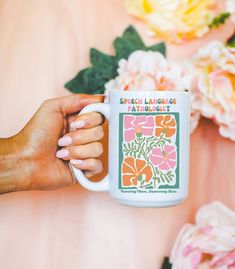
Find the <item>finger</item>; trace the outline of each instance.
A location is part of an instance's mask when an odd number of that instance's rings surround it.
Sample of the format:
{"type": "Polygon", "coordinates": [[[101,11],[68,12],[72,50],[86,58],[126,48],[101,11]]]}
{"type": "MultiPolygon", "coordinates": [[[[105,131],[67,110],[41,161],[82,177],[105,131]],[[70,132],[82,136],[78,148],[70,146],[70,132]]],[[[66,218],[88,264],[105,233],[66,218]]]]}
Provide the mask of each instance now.
{"type": "Polygon", "coordinates": [[[98,142],[94,142],[89,144],[77,146],[72,146],[66,147],[56,152],[56,157],[59,158],[66,160],[77,159],[97,158],[98,157],[102,155],[103,151],[103,147],[101,143],[98,142]]]}
{"type": "Polygon", "coordinates": [[[88,128],[92,128],[93,127],[101,124],[104,122],[104,118],[102,114],[96,112],[93,112],[84,114],[78,116],[75,121],[72,122],[70,126],[71,126],[72,129],[88,128]]]}
{"type": "Polygon", "coordinates": [[[80,145],[89,143],[97,141],[102,139],[104,135],[103,127],[99,125],[90,129],[83,129],[71,132],[67,134],[63,137],[58,140],[58,145],[62,147],[76,145],[80,145]]]}
{"type": "Polygon", "coordinates": [[[70,161],[73,166],[78,169],[86,171],[86,174],[87,172],[89,177],[89,172],[91,175],[95,175],[101,173],[103,170],[103,163],[99,160],[92,158],[84,160],[74,159],[73,159],[70,161]]]}
{"type": "Polygon", "coordinates": [[[74,95],[47,100],[43,105],[51,108],[63,114],[63,116],[77,112],[81,110],[81,109],[89,104],[102,102],[104,100],[104,96],[100,95],[96,95],[78,94],[72,94],[74,95]]]}

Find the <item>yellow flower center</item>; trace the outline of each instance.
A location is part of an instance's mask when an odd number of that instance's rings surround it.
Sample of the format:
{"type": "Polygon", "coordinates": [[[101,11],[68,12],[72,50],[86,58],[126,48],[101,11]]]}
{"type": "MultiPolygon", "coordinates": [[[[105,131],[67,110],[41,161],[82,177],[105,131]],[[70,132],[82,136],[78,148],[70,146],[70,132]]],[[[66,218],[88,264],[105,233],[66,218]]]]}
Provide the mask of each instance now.
{"type": "Polygon", "coordinates": [[[148,0],[143,0],[143,7],[145,12],[148,13],[152,13],[154,11],[152,6],[151,5],[148,0]]]}

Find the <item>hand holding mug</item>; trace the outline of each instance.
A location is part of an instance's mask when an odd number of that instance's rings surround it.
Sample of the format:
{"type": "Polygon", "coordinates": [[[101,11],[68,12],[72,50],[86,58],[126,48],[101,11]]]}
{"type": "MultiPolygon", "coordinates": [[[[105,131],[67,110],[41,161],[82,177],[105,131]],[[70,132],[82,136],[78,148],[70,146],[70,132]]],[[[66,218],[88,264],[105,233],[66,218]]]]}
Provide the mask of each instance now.
{"type": "Polygon", "coordinates": [[[190,94],[186,91],[153,91],[149,92],[139,91],[118,91],[114,90],[109,92],[108,103],[104,104],[92,104],[84,108],[80,114],[95,112],[101,113],[109,120],[109,171],[107,176],[99,182],[92,182],[77,168],[73,166],[73,171],[77,179],[83,187],[93,191],[108,191],[112,197],[122,204],[133,206],[148,207],[162,207],[175,205],[180,203],[187,197],[188,189],[189,151],[190,127],[190,94]]]}
{"type": "MultiPolygon", "coordinates": [[[[67,147],[60,150],[57,144],[59,138],[64,136],[68,131],[71,123],[74,118],[74,113],[78,113],[83,107],[92,103],[102,102],[103,96],[98,96],[80,95],[78,94],[65,97],[57,98],[45,101],[24,128],[16,135],[10,138],[0,139],[0,193],[5,193],[14,191],[33,190],[46,190],[58,188],[70,185],[74,183],[74,179],[68,165],[68,160],[71,156],[74,159],[82,158],[84,161],[84,167],[78,166],[76,167],[86,170],[87,176],[100,172],[102,168],[101,162],[95,159],[102,153],[102,145],[96,141],[103,136],[102,126],[97,126],[102,123],[102,116],[97,113],[92,113],[82,116],[80,123],[84,120],[85,124],[84,129],[76,131],[69,136],[59,140],[59,144],[64,147],[67,143],[67,147]]],[[[77,128],[79,122],[74,123],[77,128]]]]}

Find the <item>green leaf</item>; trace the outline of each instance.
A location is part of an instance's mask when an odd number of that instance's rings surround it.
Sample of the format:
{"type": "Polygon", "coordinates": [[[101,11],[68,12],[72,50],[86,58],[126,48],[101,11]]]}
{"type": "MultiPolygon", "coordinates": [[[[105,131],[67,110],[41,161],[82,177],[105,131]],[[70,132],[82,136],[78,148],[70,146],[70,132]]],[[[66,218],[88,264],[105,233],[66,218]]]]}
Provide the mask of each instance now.
{"type": "Polygon", "coordinates": [[[123,36],[115,39],[113,44],[116,51],[116,55],[117,59],[123,59],[121,58],[127,59],[131,53],[132,53],[137,50],[142,50],[149,51],[147,50],[157,51],[161,53],[165,56],[166,52],[166,47],[164,43],[160,43],[147,47],[145,45],[138,33],[133,26],[129,26],[124,32],[123,36]]]}
{"type": "Polygon", "coordinates": [[[165,43],[161,42],[161,43],[156,44],[145,48],[145,50],[150,51],[148,50],[155,51],[159,52],[165,56],[166,56],[166,48],[165,43]]]}
{"type": "Polygon", "coordinates": [[[235,32],[227,41],[226,45],[230,47],[235,47],[235,32]]]}
{"type": "Polygon", "coordinates": [[[169,258],[167,257],[165,257],[162,265],[161,269],[171,269],[172,267],[172,266],[169,261],[169,258]]]}
{"type": "Polygon", "coordinates": [[[113,45],[115,49],[117,59],[127,59],[131,53],[137,50],[140,50],[145,48],[144,42],[142,40],[138,33],[133,26],[129,26],[124,32],[122,36],[123,37],[117,37],[114,41],[113,45]]]}
{"type": "MultiPolygon", "coordinates": [[[[97,90],[102,88],[104,91],[104,85],[108,80],[108,79],[104,70],[93,67],[94,68],[89,68],[85,75],[84,80],[85,78],[85,83],[87,87],[92,89],[93,90],[97,90]]],[[[100,90],[99,93],[101,93],[100,90]]]]}
{"type": "Polygon", "coordinates": [[[117,72],[118,64],[117,60],[114,56],[110,56],[101,52],[94,48],[91,48],[90,51],[90,61],[92,65],[98,69],[103,69],[103,71],[105,74],[107,79],[111,79],[116,76],[117,76],[117,72]]]}
{"type": "Polygon", "coordinates": [[[81,71],[71,80],[65,84],[65,88],[66,88],[70,91],[74,93],[81,92],[79,93],[84,93],[88,91],[89,89],[85,87],[84,76],[87,71],[89,68],[81,70],[81,71]]]}
{"type": "MultiPolygon", "coordinates": [[[[149,51],[147,50],[157,51],[165,55],[166,48],[164,43],[160,43],[149,47],[146,47],[140,36],[136,30],[133,26],[129,26],[123,33],[122,37],[118,37],[114,40],[113,45],[116,52],[116,56],[111,56],[103,53],[93,48],[90,51],[90,60],[92,67],[87,68],[82,70],[71,80],[65,84],[65,88],[69,90],[74,93],[100,94],[104,93],[105,87],[104,88],[105,83],[117,76],[118,61],[121,59],[127,59],[131,53],[137,50],[142,50],[149,51]]],[[[131,154],[137,154],[132,151],[131,154]]]]}
{"type": "Polygon", "coordinates": [[[125,31],[124,30],[123,36],[122,38],[127,41],[131,44],[132,44],[132,47],[136,50],[143,49],[141,48],[145,47],[145,45],[140,36],[134,27],[130,25],[125,31]]]}
{"type": "Polygon", "coordinates": [[[214,18],[212,22],[210,23],[209,27],[212,28],[216,28],[220,26],[220,25],[225,23],[225,21],[229,18],[231,14],[229,12],[225,12],[218,15],[218,16],[214,18]]]}
{"type": "Polygon", "coordinates": [[[104,85],[108,80],[105,75],[105,73],[102,69],[100,70],[96,68],[86,68],[88,69],[84,69],[78,73],[78,75],[73,79],[67,83],[66,82],[65,87],[74,93],[81,93],[96,94],[100,94],[104,93],[104,85]]]}
{"type": "Polygon", "coordinates": [[[127,59],[131,53],[135,51],[135,49],[132,45],[131,43],[124,39],[119,37],[117,37],[114,41],[113,45],[114,47],[116,52],[116,56],[118,60],[123,59],[127,59]]]}

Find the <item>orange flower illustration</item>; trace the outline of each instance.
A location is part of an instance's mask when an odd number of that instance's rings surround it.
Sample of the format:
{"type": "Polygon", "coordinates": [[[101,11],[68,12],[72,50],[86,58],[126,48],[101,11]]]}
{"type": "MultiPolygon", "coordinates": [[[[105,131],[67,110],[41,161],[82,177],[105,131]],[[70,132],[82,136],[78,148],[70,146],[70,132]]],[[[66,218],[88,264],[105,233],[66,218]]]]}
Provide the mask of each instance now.
{"type": "Polygon", "coordinates": [[[137,183],[138,179],[143,179],[144,176],[144,178],[146,183],[150,181],[152,177],[152,172],[151,167],[147,165],[146,161],[129,157],[127,157],[123,160],[122,171],[123,186],[127,187],[132,186],[137,186],[137,183]]]}
{"type": "Polygon", "coordinates": [[[155,117],[156,126],[156,130],[155,133],[158,138],[162,133],[165,133],[165,136],[168,137],[172,137],[176,132],[176,122],[174,116],[170,115],[159,115],[155,117]]]}

